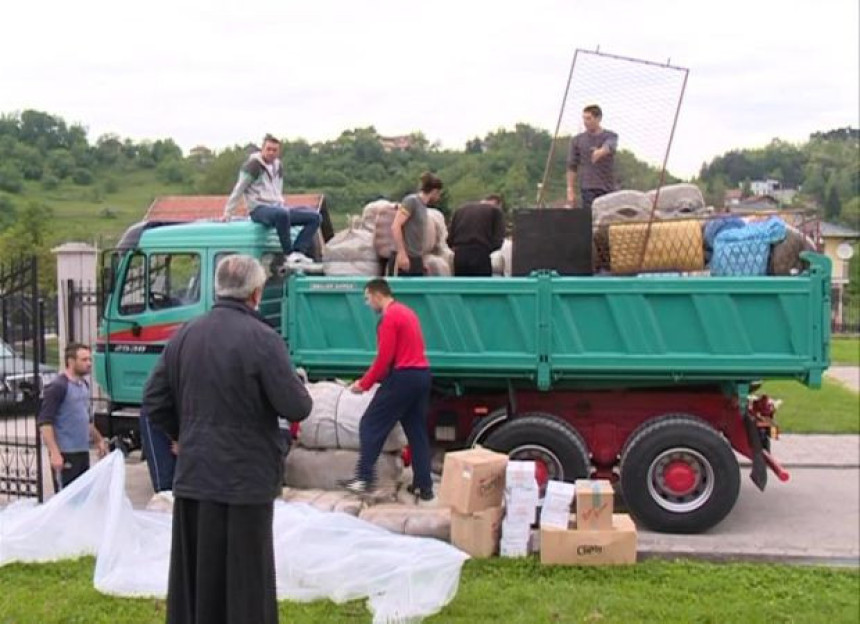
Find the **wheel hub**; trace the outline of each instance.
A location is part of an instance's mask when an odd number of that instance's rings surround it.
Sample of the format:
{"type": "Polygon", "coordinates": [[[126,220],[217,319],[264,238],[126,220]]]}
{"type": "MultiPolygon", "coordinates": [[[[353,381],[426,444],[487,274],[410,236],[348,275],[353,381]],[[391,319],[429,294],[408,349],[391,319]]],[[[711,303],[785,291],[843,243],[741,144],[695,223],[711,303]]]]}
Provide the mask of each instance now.
{"type": "Polygon", "coordinates": [[[668,511],[678,513],[689,513],[702,507],[711,497],[714,491],[715,477],[711,463],[696,449],[679,447],[663,451],[652,462],[648,470],[647,485],[650,496],[659,506],[668,511]]]}
{"type": "Polygon", "coordinates": [[[695,489],[696,485],[699,480],[699,473],[689,464],[680,460],[674,460],[664,468],[663,479],[668,490],[674,494],[680,496],[688,494],[695,489]]]}

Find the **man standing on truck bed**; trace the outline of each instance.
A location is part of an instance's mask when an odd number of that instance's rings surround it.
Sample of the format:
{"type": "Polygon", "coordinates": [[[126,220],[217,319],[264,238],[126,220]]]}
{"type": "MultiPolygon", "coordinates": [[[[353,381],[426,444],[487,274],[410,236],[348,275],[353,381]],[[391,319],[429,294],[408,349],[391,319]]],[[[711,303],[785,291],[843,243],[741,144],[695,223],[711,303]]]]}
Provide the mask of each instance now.
{"type": "Polygon", "coordinates": [[[285,342],[257,312],[267,275],[258,261],[250,256],[235,254],[222,259],[216,268],[215,291],[218,298],[211,311],[188,322],[171,338],[147,381],[142,404],[154,426],[161,427],[178,446],[174,483],[173,529],[167,600],[167,624],[274,624],[278,623],[272,529],[274,500],[280,495],[283,471],[279,416],[295,423],[306,418],[312,406],[311,397],[291,365],[285,342]]]}
{"type": "Polygon", "coordinates": [[[614,159],[618,142],[618,134],[601,128],[602,112],[598,105],[589,105],[584,108],[582,118],[586,131],[574,136],[570,142],[567,164],[567,201],[571,207],[576,207],[576,189],[578,176],[581,189],[582,201],[581,207],[590,211],[594,199],[615,190],[614,173],[614,159]]]}
{"type": "Polygon", "coordinates": [[[431,377],[419,318],[410,308],[394,299],[389,285],[384,278],[376,278],[365,285],[365,300],[372,309],[381,315],[377,330],[378,353],[372,365],[362,378],[352,384],[351,391],[361,394],[380,381],[381,385],[361,419],[359,427],[360,451],[355,478],[340,484],[351,493],[362,494],[371,490],[374,482],[374,468],[385,441],[397,422],[401,423],[412,451],[413,483],[406,489],[417,498],[419,503],[429,504],[434,501],[427,422],[427,412],[431,387],[431,377]]]}
{"type": "Polygon", "coordinates": [[[89,347],[79,343],[69,343],[64,352],[65,370],[45,387],[38,419],[42,436],[48,449],[54,489],[57,493],[84,473],[90,466],[89,444],[91,436],[95,442],[99,458],[107,455],[108,447],[106,441],[94,425],[90,413],[90,389],[85,377],[92,371],[92,355],[89,347]]]}
{"type": "Polygon", "coordinates": [[[251,154],[240,169],[238,180],[225,206],[223,220],[230,220],[242,196],[252,221],[276,229],[287,264],[311,262],[314,237],[320,226],[321,218],[320,214],[309,207],[304,206],[289,208],[283,204],[283,167],[280,158],[280,141],[268,133],[264,138],[262,149],[258,152],[251,154]],[[291,240],[290,230],[292,225],[303,226],[297,237],[294,246],[291,240]]]}
{"type": "Polygon", "coordinates": [[[421,175],[419,192],[406,196],[398,206],[391,228],[395,251],[389,259],[388,274],[402,276],[423,276],[425,272],[423,261],[424,244],[427,216],[427,207],[438,202],[441,197],[443,185],[442,180],[428,171],[421,175]]]}
{"type": "Polygon", "coordinates": [[[454,251],[454,276],[471,276],[492,277],[491,253],[501,247],[504,241],[505,229],[504,215],[501,209],[501,195],[491,194],[479,202],[466,203],[457,209],[452,218],[447,243],[454,251]]]}

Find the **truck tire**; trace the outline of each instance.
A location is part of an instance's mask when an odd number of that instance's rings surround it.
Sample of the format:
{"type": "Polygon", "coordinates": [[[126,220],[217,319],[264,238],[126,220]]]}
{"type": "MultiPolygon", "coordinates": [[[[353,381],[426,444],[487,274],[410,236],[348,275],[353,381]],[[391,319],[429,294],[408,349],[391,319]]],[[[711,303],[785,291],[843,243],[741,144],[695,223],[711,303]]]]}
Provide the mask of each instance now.
{"type": "MultiPolygon", "coordinates": [[[[591,471],[587,447],[581,435],[564,421],[553,415],[540,412],[528,412],[510,419],[492,430],[486,441],[486,448],[506,453],[513,459],[532,460],[539,462],[538,473],[539,481],[543,481],[541,463],[546,470],[546,479],[572,482],[577,479],[588,478],[591,471]]],[[[545,482],[540,482],[541,488],[545,487],[545,482]]]]}
{"type": "Polygon", "coordinates": [[[622,452],[620,467],[620,481],[621,491],[631,514],[638,522],[655,531],[671,533],[698,533],[715,526],[731,511],[738,497],[740,485],[740,469],[730,445],[720,433],[701,419],[686,414],[670,414],[642,424],[629,438],[622,452]]]}
{"type": "Polygon", "coordinates": [[[479,445],[483,445],[492,432],[508,420],[507,408],[500,408],[476,420],[473,425],[470,433],[466,440],[466,446],[470,448],[479,445]]]}

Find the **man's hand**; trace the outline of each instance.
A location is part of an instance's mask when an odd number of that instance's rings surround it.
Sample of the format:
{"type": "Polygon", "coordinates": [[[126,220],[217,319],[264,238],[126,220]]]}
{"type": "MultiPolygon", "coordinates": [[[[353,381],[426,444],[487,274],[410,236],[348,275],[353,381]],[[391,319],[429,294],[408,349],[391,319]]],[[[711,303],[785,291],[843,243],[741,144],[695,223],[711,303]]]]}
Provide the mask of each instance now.
{"type": "Polygon", "coordinates": [[[597,163],[601,159],[607,156],[611,151],[605,146],[603,146],[594,150],[591,155],[591,159],[592,163],[597,163]]]}
{"type": "Polygon", "coordinates": [[[408,256],[405,251],[399,251],[396,256],[396,265],[399,270],[408,272],[410,268],[410,264],[408,256]]]}
{"type": "Polygon", "coordinates": [[[576,208],[576,194],[575,189],[569,188],[567,190],[567,201],[570,208],[576,208]]]}
{"type": "Polygon", "coordinates": [[[170,448],[171,451],[173,455],[178,456],[180,450],[178,441],[171,441],[170,448]]]}
{"type": "Polygon", "coordinates": [[[358,381],[354,382],[349,387],[350,392],[351,392],[355,394],[360,394],[364,393],[365,390],[363,389],[358,381]]]}
{"type": "Polygon", "coordinates": [[[96,440],[96,447],[97,455],[99,459],[103,458],[107,455],[109,451],[109,447],[107,441],[103,438],[105,437],[101,437],[96,440]]]}
{"type": "Polygon", "coordinates": [[[62,471],[64,464],[64,460],[60,452],[58,449],[49,451],[49,456],[51,468],[55,471],[62,471]]]}
{"type": "Polygon", "coordinates": [[[226,215],[222,215],[219,220],[221,222],[229,222],[231,219],[231,217],[225,214],[226,215]]]}

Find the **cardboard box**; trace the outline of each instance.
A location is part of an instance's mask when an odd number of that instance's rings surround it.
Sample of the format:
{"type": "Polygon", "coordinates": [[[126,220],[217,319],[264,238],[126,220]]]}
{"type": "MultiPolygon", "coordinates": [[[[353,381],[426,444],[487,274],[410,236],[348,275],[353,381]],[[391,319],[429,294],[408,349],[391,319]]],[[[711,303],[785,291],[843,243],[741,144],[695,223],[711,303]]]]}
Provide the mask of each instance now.
{"type": "Polygon", "coordinates": [[[614,501],[614,493],[610,482],[606,480],[577,480],[575,484],[576,496],[576,509],[577,523],[576,528],[582,530],[608,530],[612,529],[614,501]]]}
{"type": "Polygon", "coordinates": [[[550,480],[548,481],[540,517],[540,524],[541,528],[550,526],[556,528],[567,529],[571,512],[571,507],[575,493],[575,486],[571,483],[550,480]]]}
{"type": "Polygon", "coordinates": [[[513,460],[508,462],[506,469],[506,487],[510,490],[522,489],[533,490],[538,488],[536,476],[536,463],[532,461],[513,460]]]}
{"type": "Polygon", "coordinates": [[[505,485],[505,471],[508,461],[507,455],[477,447],[472,449],[447,453],[444,460],[442,479],[438,495],[442,505],[447,506],[463,514],[473,513],[494,507],[501,507],[505,485]]]}
{"type": "MultiPolygon", "coordinates": [[[[607,565],[627,565],[636,563],[637,535],[636,527],[628,514],[617,514],[612,517],[613,529],[595,531],[571,529],[542,528],[540,534],[540,556],[542,564],[590,566],[607,565]]],[[[572,515],[571,520],[576,524],[576,518],[572,515]]]]}
{"type": "Polygon", "coordinates": [[[452,511],[451,520],[451,544],[475,558],[488,558],[498,553],[501,530],[502,515],[503,511],[500,507],[493,507],[482,511],[471,514],[462,514],[456,511],[452,511]]]}

